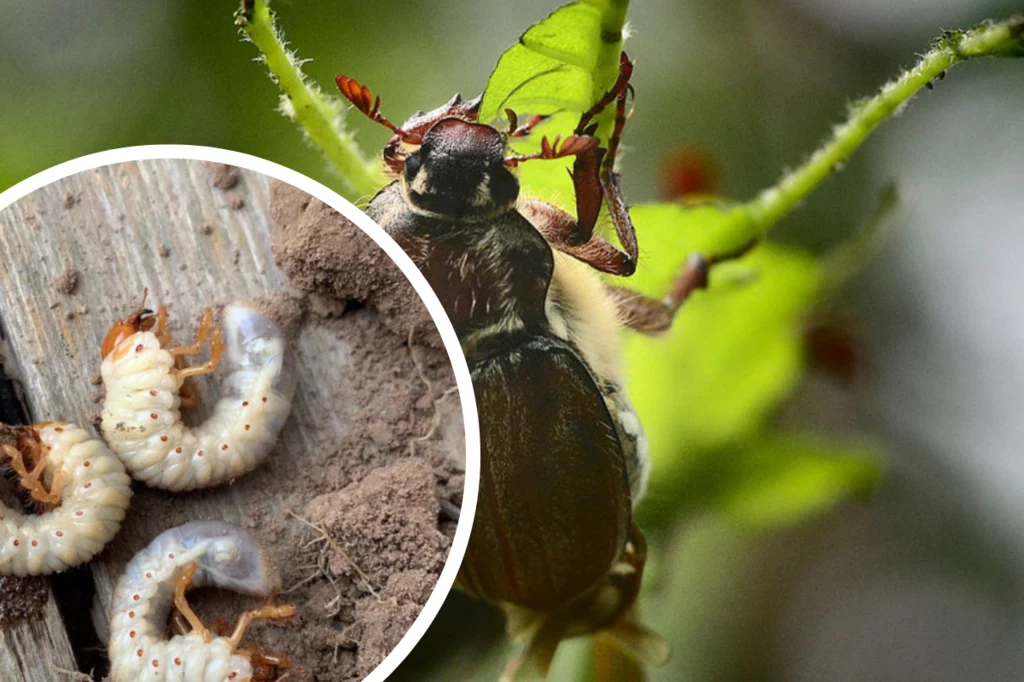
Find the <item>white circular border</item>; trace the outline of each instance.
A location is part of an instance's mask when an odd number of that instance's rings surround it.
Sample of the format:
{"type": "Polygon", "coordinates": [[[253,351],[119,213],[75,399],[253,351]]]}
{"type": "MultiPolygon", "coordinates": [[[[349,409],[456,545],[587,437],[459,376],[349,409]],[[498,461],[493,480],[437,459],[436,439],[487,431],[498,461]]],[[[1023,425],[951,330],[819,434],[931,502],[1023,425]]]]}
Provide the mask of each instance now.
{"type": "Polygon", "coordinates": [[[468,368],[456,334],[439,300],[422,274],[406,253],[371,219],[351,203],[323,184],[281,165],[249,154],[211,147],[188,145],[148,145],[113,149],[80,157],[42,171],[0,193],[0,211],[32,192],[63,178],[100,167],[139,160],[177,159],[225,163],[261,173],[292,185],[317,198],[348,218],[373,239],[401,269],[423,301],[440,334],[449,357],[459,391],[465,430],[466,451],[466,472],[461,512],[454,539],[442,572],[427,602],[405,635],[380,664],[365,678],[363,682],[383,682],[409,654],[433,621],[452,587],[468,544],[477,502],[480,462],[480,440],[477,409],[468,368]]]}

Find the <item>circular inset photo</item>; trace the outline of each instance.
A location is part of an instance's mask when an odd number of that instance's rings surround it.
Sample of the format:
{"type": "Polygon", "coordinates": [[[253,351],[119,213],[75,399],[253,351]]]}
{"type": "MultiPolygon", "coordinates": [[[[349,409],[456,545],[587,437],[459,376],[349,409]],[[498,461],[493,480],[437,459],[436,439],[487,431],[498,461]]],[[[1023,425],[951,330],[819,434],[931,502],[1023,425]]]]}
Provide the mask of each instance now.
{"type": "Polygon", "coordinates": [[[149,147],[103,153],[48,170],[0,196],[0,464],[9,474],[0,491],[0,625],[9,644],[2,651],[24,680],[257,680],[381,680],[415,645],[450,589],[468,541],[476,495],[479,443],[470,378],[453,329],[413,262],[363,214],[325,187],[284,168],[245,155],[203,148],[149,147]]]}

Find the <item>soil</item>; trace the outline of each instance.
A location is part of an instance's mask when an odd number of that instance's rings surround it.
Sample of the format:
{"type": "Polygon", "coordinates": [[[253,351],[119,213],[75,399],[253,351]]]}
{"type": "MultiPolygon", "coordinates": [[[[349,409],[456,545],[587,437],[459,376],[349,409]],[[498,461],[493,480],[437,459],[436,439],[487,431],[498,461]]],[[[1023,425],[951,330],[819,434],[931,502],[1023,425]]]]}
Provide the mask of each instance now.
{"type": "MultiPolygon", "coordinates": [[[[461,506],[465,446],[451,368],[436,330],[419,297],[394,263],[365,233],[329,207],[289,185],[273,183],[270,209],[275,224],[270,243],[278,264],[305,295],[300,302],[279,297],[268,304],[285,328],[297,328],[296,320],[345,336],[352,350],[354,396],[345,397],[359,411],[352,423],[362,426],[343,435],[325,433],[317,446],[329,453],[324,465],[302,475],[318,493],[295,512],[310,524],[310,544],[290,563],[307,568],[285,576],[296,582],[313,578],[294,594],[305,597],[303,629],[280,643],[319,680],[360,680],[372,670],[399,641],[420,611],[444,566],[456,524],[441,508],[461,506]]],[[[263,631],[272,644],[275,636],[269,627],[263,631]]]]}
{"type": "Polygon", "coordinates": [[[46,606],[48,595],[48,588],[46,579],[39,577],[20,578],[12,576],[0,576],[0,625],[9,625],[20,620],[28,618],[37,618],[42,616],[46,606]]]}
{"type": "Polygon", "coordinates": [[[79,280],[79,273],[74,267],[68,267],[57,279],[54,283],[54,288],[60,293],[66,295],[70,295],[74,294],[77,288],[79,280]]]}
{"type": "Polygon", "coordinates": [[[240,178],[239,169],[229,164],[215,163],[207,163],[206,165],[212,177],[212,184],[219,189],[224,190],[232,189],[238,185],[240,178]]]}
{"type": "Polygon", "coordinates": [[[271,245],[277,260],[294,285],[308,293],[317,307],[326,315],[344,312],[345,305],[354,302],[370,306],[379,313],[388,327],[404,337],[421,330],[414,340],[441,348],[440,339],[426,310],[410,283],[385,253],[362,231],[328,206],[290,185],[276,181],[272,186],[271,212],[276,226],[271,236],[271,245]]]}

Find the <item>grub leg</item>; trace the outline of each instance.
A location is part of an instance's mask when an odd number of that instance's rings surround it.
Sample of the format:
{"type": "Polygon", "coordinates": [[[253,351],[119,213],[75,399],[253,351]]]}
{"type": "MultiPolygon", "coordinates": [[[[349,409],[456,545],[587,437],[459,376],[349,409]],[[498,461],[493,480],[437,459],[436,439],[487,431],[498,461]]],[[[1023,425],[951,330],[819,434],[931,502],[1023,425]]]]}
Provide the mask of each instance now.
{"type": "Polygon", "coordinates": [[[214,329],[210,333],[210,359],[205,363],[192,367],[188,367],[179,371],[178,374],[183,380],[193,376],[213,373],[223,356],[224,349],[223,332],[219,327],[214,329]]]}
{"type": "MultiPolygon", "coordinates": [[[[207,308],[202,314],[195,342],[189,346],[184,346],[170,347],[165,349],[173,356],[193,356],[202,353],[202,348],[211,332],[214,328],[213,323],[213,311],[207,308]]],[[[166,324],[166,312],[162,306],[161,311],[164,315],[162,324],[166,324]]],[[[165,326],[162,330],[166,332],[165,326]]]]}
{"type": "Polygon", "coordinates": [[[264,650],[258,645],[253,644],[242,647],[235,648],[234,653],[248,658],[253,668],[253,682],[280,682],[290,677],[291,671],[278,676],[279,672],[292,667],[292,659],[288,655],[271,653],[264,650]]]}
{"type": "Polygon", "coordinates": [[[199,633],[207,643],[211,641],[212,637],[211,633],[191,607],[186,598],[185,593],[191,584],[196,568],[195,562],[191,562],[174,577],[174,603],[175,607],[191,628],[192,632],[199,633]]]}
{"type": "Polygon", "coordinates": [[[242,614],[239,619],[234,631],[229,639],[233,648],[237,648],[242,640],[246,631],[253,621],[259,619],[268,619],[289,618],[295,614],[294,606],[286,605],[269,605],[259,609],[248,611],[242,614]]]}
{"type": "Polygon", "coordinates": [[[0,448],[10,459],[10,466],[18,477],[20,485],[31,494],[32,499],[45,505],[56,506],[60,501],[60,491],[65,481],[65,476],[63,470],[57,472],[54,478],[52,489],[48,491],[41,479],[47,464],[45,457],[40,457],[30,472],[27,467],[21,451],[10,445],[4,444],[0,448]]]}
{"type": "Polygon", "coordinates": [[[161,346],[166,348],[171,342],[171,336],[168,327],[168,315],[166,305],[162,305],[158,308],[157,315],[157,328],[155,334],[161,346]]]}

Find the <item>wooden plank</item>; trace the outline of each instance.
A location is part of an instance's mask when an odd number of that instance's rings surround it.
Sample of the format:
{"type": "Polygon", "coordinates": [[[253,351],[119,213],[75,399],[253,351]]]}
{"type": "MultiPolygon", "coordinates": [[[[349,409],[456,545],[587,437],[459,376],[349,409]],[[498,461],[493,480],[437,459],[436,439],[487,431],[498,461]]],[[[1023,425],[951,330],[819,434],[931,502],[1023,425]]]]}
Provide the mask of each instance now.
{"type": "MultiPolygon", "coordinates": [[[[69,177],[31,194],[0,213],[0,252],[6,255],[0,273],[0,313],[34,420],[62,419],[88,426],[98,417],[99,347],[110,324],[136,307],[146,286],[153,305],[167,303],[177,340],[190,340],[197,316],[205,307],[290,291],[286,276],[276,267],[270,249],[269,181],[265,176],[241,169],[238,185],[228,190],[213,187],[214,169],[200,162],[161,160],[109,166],[69,177]],[[74,294],[55,284],[70,267],[79,271],[74,294]]],[[[349,387],[353,349],[344,335],[325,325],[303,325],[296,343],[300,382],[292,414],[266,466],[228,486],[181,495],[138,486],[123,530],[92,565],[96,593],[93,620],[104,642],[113,585],[128,558],[166,528],[191,519],[214,518],[242,523],[264,538],[299,544],[309,531],[287,516],[285,510],[298,509],[318,490],[271,492],[279,482],[306,469],[325,468],[325,434],[342,435],[366,416],[337,398],[349,387]]],[[[391,372],[412,386],[420,380],[407,366],[391,372]]],[[[202,404],[211,404],[212,390],[208,381],[199,387],[202,404]]]]}
{"type": "Polygon", "coordinates": [[[65,671],[76,671],[75,659],[57,607],[50,592],[43,616],[37,619],[25,620],[6,630],[0,629],[0,674],[5,681],[49,682],[53,681],[68,682],[69,678],[65,671]]]}

